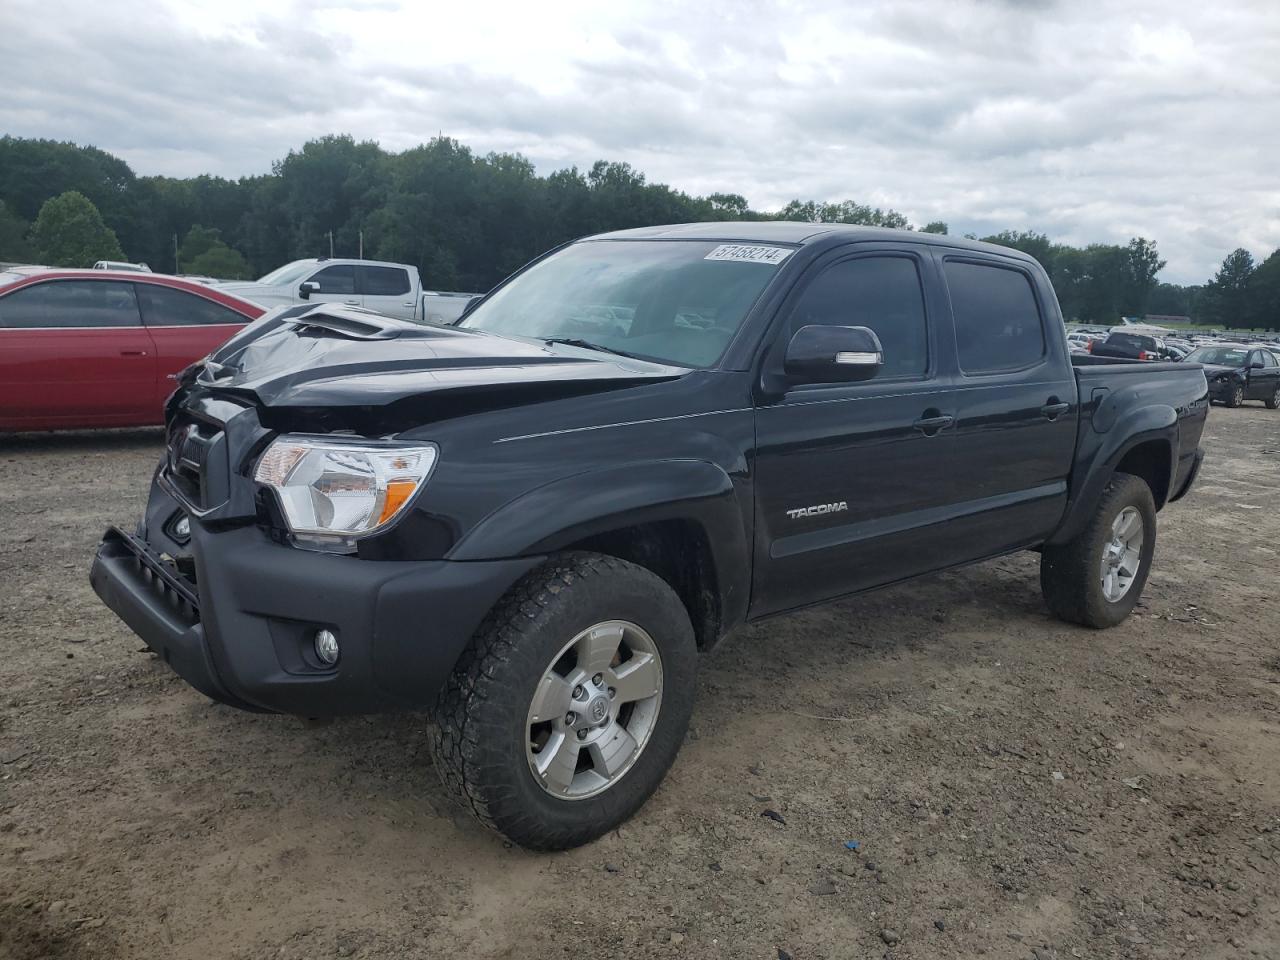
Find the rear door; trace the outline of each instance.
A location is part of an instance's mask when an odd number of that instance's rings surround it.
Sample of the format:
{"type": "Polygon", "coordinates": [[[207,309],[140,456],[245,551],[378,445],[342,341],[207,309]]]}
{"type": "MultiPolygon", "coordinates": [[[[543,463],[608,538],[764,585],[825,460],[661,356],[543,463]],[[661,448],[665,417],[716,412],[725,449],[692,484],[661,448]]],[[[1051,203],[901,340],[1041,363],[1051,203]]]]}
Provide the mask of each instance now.
{"type": "Polygon", "coordinates": [[[358,289],[355,265],[349,264],[333,264],[322,268],[305,279],[319,284],[319,291],[309,295],[308,302],[315,303],[340,303],[353,306],[361,306],[362,302],[358,289]]]}
{"type": "Polygon", "coordinates": [[[159,284],[139,282],[135,286],[144,322],[155,344],[157,376],[153,399],[158,410],[174,386],[171,377],[186,366],[212,352],[249,322],[248,318],[227,307],[192,292],[159,284]]]}
{"type": "Polygon", "coordinates": [[[156,364],[154,344],[142,323],[133,284],[127,281],[86,279],[52,279],[19,288],[0,298],[0,425],[7,429],[29,429],[136,425],[161,422],[161,412],[155,404],[156,364]]]}
{"type": "Polygon", "coordinates": [[[1056,302],[1047,281],[1018,261],[969,252],[950,254],[936,253],[950,303],[959,371],[955,395],[959,411],[954,438],[961,451],[946,482],[963,506],[966,560],[976,560],[1038,541],[1055,529],[1066,507],[1067,481],[1073,463],[1078,411],[1076,382],[1063,340],[1056,302]]]}
{"type": "Polygon", "coordinates": [[[761,399],[756,408],[756,548],[751,609],[758,616],[858,591],[948,565],[961,547],[946,534],[953,496],[948,480],[955,467],[951,358],[938,322],[946,304],[937,299],[935,267],[926,249],[910,244],[853,248],[812,267],[784,309],[784,323],[767,363],[780,369],[786,343],[801,326],[816,324],[868,326],[879,335],[885,364],[873,380],[848,384],[793,384],[779,397],[761,399]]]}
{"type": "Polygon", "coordinates": [[[357,285],[361,292],[363,305],[367,308],[389,316],[412,320],[416,317],[418,292],[414,288],[408,270],[397,267],[362,265],[357,268],[357,285]]]}

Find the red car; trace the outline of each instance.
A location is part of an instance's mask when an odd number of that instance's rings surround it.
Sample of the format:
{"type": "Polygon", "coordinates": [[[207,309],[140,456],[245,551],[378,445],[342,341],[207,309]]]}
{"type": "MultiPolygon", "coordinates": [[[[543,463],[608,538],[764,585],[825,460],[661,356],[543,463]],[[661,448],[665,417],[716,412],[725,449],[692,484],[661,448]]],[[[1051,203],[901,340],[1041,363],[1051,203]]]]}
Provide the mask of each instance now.
{"type": "Polygon", "coordinates": [[[163,423],[163,402],[175,386],[169,376],[204,356],[265,311],[262,307],[199,283],[161,275],[90,270],[41,270],[0,273],[0,431],[152,425],[163,423]]]}

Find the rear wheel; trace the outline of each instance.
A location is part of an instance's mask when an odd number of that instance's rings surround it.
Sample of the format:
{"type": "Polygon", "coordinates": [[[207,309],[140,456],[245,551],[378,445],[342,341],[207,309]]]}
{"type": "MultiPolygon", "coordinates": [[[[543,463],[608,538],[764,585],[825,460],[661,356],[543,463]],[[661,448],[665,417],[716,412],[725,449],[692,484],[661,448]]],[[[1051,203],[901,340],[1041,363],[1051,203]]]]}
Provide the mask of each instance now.
{"type": "Polygon", "coordinates": [[[1240,384],[1235,384],[1228,396],[1226,403],[1227,407],[1238,408],[1243,404],[1245,397],[1244,385],[1240,384]]]}
{"type": "Polygon", "coordinates": [[[682,743],[692,709],[697,655],[692,627],[682,601],[664,581],[642,567],[597,554],[568,554],[549,561],[519,582],[486,619],[438,699],[433,747],[436,765],[446,784],[481,821],[525,847],[541,850],[565,849],[583,844],[617,827],[640,808],[661,782],[682,743]]]}
{"type": "Polygon", "coordinates": [[[1280,408],[1280,385],[1277,385],[1271,396],[1264,401],[1265,405],[1268,409],[1275,409],[1280,408]]]}
{"type": "Polygon", "coordinates": [[[1066,544],[1044,547],[1041,556],[1041,587],[1048,606],[1058,618],[1096,628],[1112,627],[1127,618],[1140,597],[1153,559],[1156,536],[1156,513],[1150,487],[1139,477],[1118,472],[1104,490],[1095,514],[1083,531],[1066,544]]]}

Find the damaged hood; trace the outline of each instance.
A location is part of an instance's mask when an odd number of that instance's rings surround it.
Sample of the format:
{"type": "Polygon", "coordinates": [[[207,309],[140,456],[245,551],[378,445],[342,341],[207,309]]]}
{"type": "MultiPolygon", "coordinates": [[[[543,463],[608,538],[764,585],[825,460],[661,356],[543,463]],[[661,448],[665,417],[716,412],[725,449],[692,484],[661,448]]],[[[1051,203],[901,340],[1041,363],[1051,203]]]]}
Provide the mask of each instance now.
{"type": "Polygon", "coordinates": [[[258,404],[275,407],[385,406],[402,400],[446,391],[513,392],[513,402],[529,393],[589,393],[651,380],[672,379],[689,372],[686,368],[532,339],[505,337],[464,328],[427,326],[385,317],[365,310],[325,306],[267,316],[235,337],[208,358],[194,379],[203,387],[245,397],[258,404]]]}

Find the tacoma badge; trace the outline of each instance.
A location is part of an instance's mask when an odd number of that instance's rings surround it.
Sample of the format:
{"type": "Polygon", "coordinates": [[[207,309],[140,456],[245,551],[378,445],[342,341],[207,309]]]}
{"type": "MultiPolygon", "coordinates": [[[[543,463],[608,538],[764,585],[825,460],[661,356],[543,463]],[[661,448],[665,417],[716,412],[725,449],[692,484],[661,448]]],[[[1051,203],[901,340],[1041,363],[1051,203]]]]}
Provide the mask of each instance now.
{"type": "Polygon", "coordinates": [[[803,508],[796,508],[785,510],[791,520],[827,514],[843,512],[848,510],[848,505],[846,501],[815,505],[803,508]]]}

